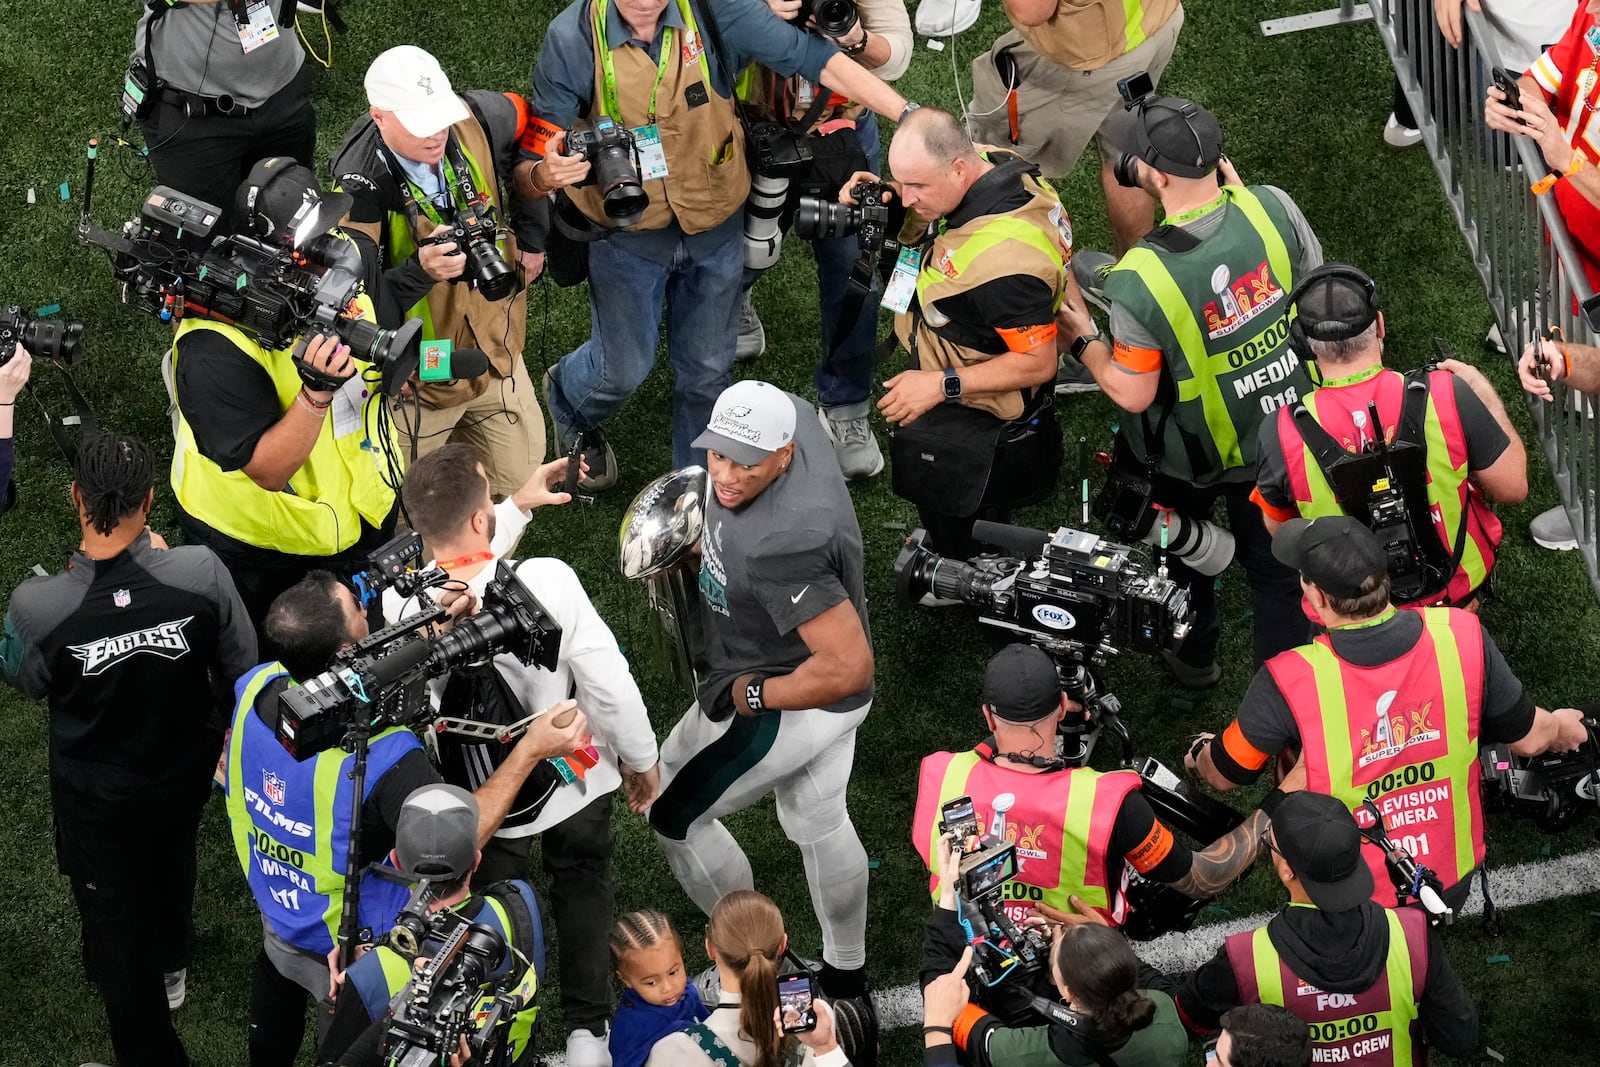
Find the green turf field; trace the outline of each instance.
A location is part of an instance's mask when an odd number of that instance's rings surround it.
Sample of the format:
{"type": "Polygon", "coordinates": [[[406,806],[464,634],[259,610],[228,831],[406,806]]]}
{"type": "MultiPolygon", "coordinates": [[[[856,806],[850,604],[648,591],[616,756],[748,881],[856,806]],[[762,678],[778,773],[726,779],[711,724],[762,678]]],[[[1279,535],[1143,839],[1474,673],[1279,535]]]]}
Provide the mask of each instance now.
{"type": "MultiPolygon", "coordinates": [[[[1386,149],[1379,134],[1389,106],[1391,72],[1375,31],[1363,26],[1264,41],[1256,20],[1325,5],[1317,0],[1194,0],[1163,89],[1199,99],[1222,117],[1230,155],[1247,181],[1281,184],[1302,204],[1331,258],[1360,264],[1384,285],[1392,364],[1419,362],[1435,335],[1482,365],[1508,399],[1515,385],[1509,366],[1478,348],[1491,316],[1427,159],[1386,149]]],[[[87,357],[76,375],[107,426],[139,433],[165,454],[171,449],[158,363],[166,331],[119,304],[104,259],[74,243],[85,139],[118,131],[117,92],[132,37],[135,4],[72,0],[36,6],[8,0],[0,24],[0,304],[53,305],[88,325],[87,357]]],[[[907,827],[920,755],[976,741],[975,691],[986,645],[965,613],[904,611],[893,604],[890,563],[915,514],[878,479],[853,489],[866,544],[880,695],[859,740],[850,807],[875,866],[870,899],[870,966],[880,986],[912,979],[927,896],[907,827]]],[[[0,1065],[71,1064],[109,1056],[99,1004],[78,973],[76,915],[52,861],[43,711],[7,691],[0,699],[0,878],[8,927],[0,955],[0,1065]]],[[[1506,937],[1486,940],[1475,921],[1451,935],[1453,954],[1484,1012],[1485,1039],[1511,1063],[1593,1064],[1599,1031],[1587,997],[1600,900],[1579,898],[1515,912],[1506,937]]],[[[374,54],[395,43],[418,43],[437,52],[457,86],[522,90],[555,1],[434,4],[349,0],[350,34],[334,40],[334,64],[314,90],[322,126],[318,168],[365,105],[360,78],[374,54]]],[[[1542,705],[1584,701],[1600,692],[1594,637],[1600,613],[1576,555],[1539,552],[1525,537],[1526,522],[1555,499],[1536,446],[1529,502],[1502,511],[1508,532],[1486,625],[1542,705]]],[[[593,508],[538,515],[520,550],[569,560],[628,650],[658,728],[664,734],[689,701],[642,658],[644,592],[617,576],[614,544],[621,512],[637,489],[669,465],[668,377],[658,370],[611,429],[625,475],[593,508]]],[[[211,805],[203,831],[196,958],[179,1024],[192,1056],[207,1067],[243,1063],[247,969],[259,940],[259,922],[230,849],[220,803],[211,805]]],[[[1147,662],[1117,662],[1110,673],[1140,750],[1176,760],[1183,736],[1224,723],[1248,679],[1248,608],[1237,573],[1225,576],[1224,682],[1197,702],[1147,662]]],[[[20,510],[4,518],[0,586],[9,589],[36,564],[57,569],[78,535],[65,495],[70,473],[26,405],[18,411],[20,510]]],[[[791,242],[782,263],[754,294],[770,337],[767,356],[739,373],[760,375],[808,396],[818,331],[811,258],[801,242],[791,242]]],[[[768,803],[731,821],[752,856],[758,886],[783,906],[797,948],[817,946],[801,868],[768,803]]],[[[677,887],[642,821],[618,815],[617,904],[664,906],[695,944],[702,920],[677,887]]],[[[1004,26],[998,4],[986,4],[982,22],[943,54],[920,49],[900,88],[919,101],[957,107],[951,61],[966,92],[968,63],[1004,26]]],[[[534,378],[587,334],[584,294],[541,287],[531,295],[528,358],[534,378]]],[[[109,227],[132,215],[154,177],[132,152],[103,149],[96,217],[109,227]]],[[[1589,826],[1550,841],[1521,826],[1495,824],[1490,835],[1495,862],[1513,862],[1592,847],[1589,826]]],[[[1107,233],[1096,176],[1087,162],[1061,187],[1082,247],[1105,247],[1107,233]]],[[[1105,446],[1115,414],[1104,399],[1072,397],[1062,407],[1069,434],[1105,446]]],[[[1219,903],[1238,917],[1273,906],[1277,883],[1260,869],[1219,903]]],[[[1020,520],[1051,528],[1069,514],[1065,495],[1020,520]]],[[[888,1038],[889,1064],[917,1062],[910,1031],[888,1038]]],[[[47,403],[63,402],[51,372],[35,371],[47,403]]],[[[154,523],[174,534],[163,489],[154,523]]]]}

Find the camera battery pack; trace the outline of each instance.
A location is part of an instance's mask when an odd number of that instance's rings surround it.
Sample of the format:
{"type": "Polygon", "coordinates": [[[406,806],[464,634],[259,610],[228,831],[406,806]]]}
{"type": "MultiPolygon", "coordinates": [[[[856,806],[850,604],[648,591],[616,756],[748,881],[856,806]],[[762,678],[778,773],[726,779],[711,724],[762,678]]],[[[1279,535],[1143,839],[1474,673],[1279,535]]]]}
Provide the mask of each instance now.
{"type": "Polygon", "coordinates": [[[155,103],[156,88],[143,62],[136,58],[128,67],[121,96],[121,110],[128,121],[140,121],[148,116],[155,103]]]}

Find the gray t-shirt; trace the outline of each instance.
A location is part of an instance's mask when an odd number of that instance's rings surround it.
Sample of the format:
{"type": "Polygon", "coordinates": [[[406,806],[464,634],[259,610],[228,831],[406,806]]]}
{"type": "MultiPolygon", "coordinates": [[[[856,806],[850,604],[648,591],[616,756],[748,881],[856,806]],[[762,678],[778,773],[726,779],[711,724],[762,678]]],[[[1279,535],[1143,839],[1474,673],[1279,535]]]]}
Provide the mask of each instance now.
{"type": "MultiPolygon", "coordinates": [[[[710,671],[717,674],[776,667],[795,668],[812,654],[797,631],[800,626],[847,599],[853,604],[870,641],[864,585],[863,544],[854,509],[832,448],[824,436],[813,406],[790,394],[797,411],[794,454],[789,468],[748,505],[730,511],[708,493],[699,584],[705,616],[710,671]]],[[[872,699],[872,686],[825,707],[831,711],[851,711],[872,699]]]]}
{"type": "MultiPolygon", "coordinates": [[[[156,76],[175,89],[205,97],[231,95],[240,107],[254,108],[263,104],[296,77],[306,56],[295,28],[278,23],[277,38],[244,53],[231,4],[224,0],[215,3],[181,4],[166,10],[155,23],[152,58],[156,76]]],[[[142,61],[154,13],[147,7],[136,26],[135,53],[142,61]]],[[[286,5],[279,0],[270,3],[275,23],[286,5]]]]}

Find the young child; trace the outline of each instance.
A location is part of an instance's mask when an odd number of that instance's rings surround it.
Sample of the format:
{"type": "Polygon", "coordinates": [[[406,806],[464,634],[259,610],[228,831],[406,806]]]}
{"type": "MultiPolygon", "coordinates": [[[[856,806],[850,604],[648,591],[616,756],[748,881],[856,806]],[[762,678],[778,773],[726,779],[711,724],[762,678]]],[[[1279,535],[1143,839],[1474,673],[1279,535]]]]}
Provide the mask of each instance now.
{"type": "Polygon", "coordinates": [[[625,989],[611,1025],[609,1046],[614,1067],[641,1067],[657,1040],[705,1020],[709,1014],[695,986],[688,979],[683,961],[681,941],[665,915],[651,910],[631,912],[618,919],[610,934],[609,945],[613,966],[625,989]]]}

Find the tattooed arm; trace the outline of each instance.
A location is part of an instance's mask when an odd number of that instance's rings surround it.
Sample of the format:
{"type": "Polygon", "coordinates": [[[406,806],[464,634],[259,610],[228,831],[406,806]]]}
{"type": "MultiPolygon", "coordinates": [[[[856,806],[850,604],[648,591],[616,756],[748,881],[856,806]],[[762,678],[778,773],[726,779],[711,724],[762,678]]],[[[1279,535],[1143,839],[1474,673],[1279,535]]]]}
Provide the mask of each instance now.
{"type": "Polygon", "coordinates": [[[1195,900],[1213,897],[1245,873],[1259,855],[1263,835],[1269,826],[1269,819],[1264,812],[1257,810],[1252,812],[1240,826],[1203,850],[1193,852],[1191,869],[1180,878],[1167,884],[1195,900]]]}

